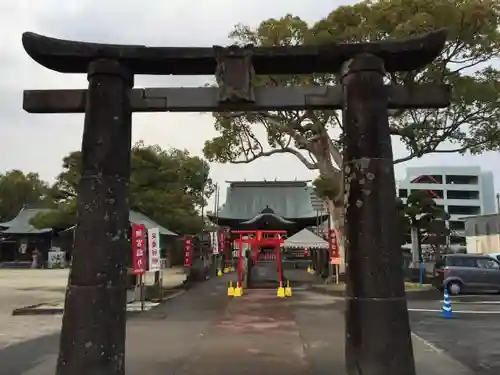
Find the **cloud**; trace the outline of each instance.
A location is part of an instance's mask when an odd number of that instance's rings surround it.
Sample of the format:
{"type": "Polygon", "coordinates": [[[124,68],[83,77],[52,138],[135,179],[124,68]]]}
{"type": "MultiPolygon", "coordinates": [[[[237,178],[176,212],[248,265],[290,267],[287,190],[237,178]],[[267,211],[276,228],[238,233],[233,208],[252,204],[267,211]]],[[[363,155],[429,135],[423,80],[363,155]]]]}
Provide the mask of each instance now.
{"type": "MultiPolygon", "coordinates": [[[[227,34],[235,24],[242,23],[255,26],[262,20],[290,13],[312,22],[325,16],[337,6],[356,1],[315,0],[313,4],[300,0],[206,0],[189,3],[185,1],[57,0],[19,1],[0,0],[0,19],[3,29],[0,41],[3,49],[0,58],[0,132],[2,143],[0,150],[0,172],[14,168],[38,172],[45,179],[52,181],[59,172],[62,158],[69,152],[80,148],[84,115],[32,115],[22,111],[22,90],[27,89],[60,88],[85,88],[87,84],[85,75],[64,75],[49,71],[36,64],[25,53],[21,44],[21,32],[32,31],[58,38],[113,43],[142,44],[158,46],[208,46],[228,43],[227,34]]],[[[142,139],[147,143],[156,143],[164,147],[186,148],[194,154],[200,154],[204,141],[215,135],[210,114],[134,114],[133,141],[142,139]]],[[[306,170],[292,155],[279,155],[247,165],[213,165],[212,170],[215,181],[250,179],[313,179],[317,173],[306,170]]],[[[478,164],[491,169],[500,162],[499,156],[490,154],[479,157],[439,156],[426,157],[410,164],[438,164],[443,160],[449,164],[478,164]]],[[[136,87],[153,86],[197,86],[209,81],[212,77],[158,77],[148,76],[136,78],[136,87]]],[[[401,145],[395,145],[395,155],[401,155],[403,151],[401,145]]],[[[397,170],[400,175],[403,168],[398,165],[397,170]]]]}

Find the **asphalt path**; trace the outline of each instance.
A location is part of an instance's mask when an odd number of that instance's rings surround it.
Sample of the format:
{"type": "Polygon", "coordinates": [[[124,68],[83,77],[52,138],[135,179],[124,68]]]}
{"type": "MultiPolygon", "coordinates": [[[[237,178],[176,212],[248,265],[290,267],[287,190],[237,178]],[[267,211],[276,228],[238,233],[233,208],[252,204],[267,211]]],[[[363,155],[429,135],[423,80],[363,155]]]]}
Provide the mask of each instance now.
{"type": "Polygon", "coordinates": [[[411,324],[413,332],[439,350],[443,351],[472,370],[479,375],[496,375],[500,373],[500,295],[461,295],[452,297],[452,308],[455,316],[451,319],[445,319],[440,316],[442,301],[411,301],[408,305],[410,312],[411,324]]]}
{"type": "MultiPolygon", "coordinates": [[[[137,338],[136,342],[127,341],[127,361],[132,360],[129,367],[136,368],[137,362],[133,360],[135,355],[140,355],[149,348],[154,348],[154,350],[149,350],[151,355],[158,355],[163,361],[170,356],[174,356],[180,351],[190,351],[190,346],[201,333],[209,328],[215,318],[229,301],[227,297],[224,282],[220,280],[214,279],[207,282],[198,284],[185,293],[164,303],[155,309],[141,313],[130,315],[127,321],[127,335],[132,335],[137,338]],[[148,330],[150,337],[143,337],[140,330],[152,326],[161,324],[158,330],[148,330]],[[167,340],[172,336],[175,340],[167,340]]],[[[5,347],[0,352],[0,375],[20,375],[48,361],[54,361],[57,355],[59,347],[59,333],[43,336],[5,347]]],[[[54,371],[53,367],[51,371],[41,372],[52,375],[54,371]]]]}
{"type": "MultiPolygon", "coordinates": [[[[297,288],[292,298],[284,301],[277,298],[274,290],[249,291],[242,299],[229,299],[225,292],[229,275],[197,285],[187,292],[153,309],[130,318],[127,323],[127,351],[126,362],[127,374],[209,374],[244,373],[240,363],[268,363],[257,369],[252,366],[251,373],[257,372],[262,375],[279,373],[269,363],[287,364],[287,374],[306,373],[316,375],[344,373],[344,304],[342,299],[297,288]]],[[[445,320],[439,314],[441,301],[411,301],[409,307],[413,332],[437,351],[442,351],[481,375],[498,374],[500,369],[500,333],[499,314],[478,312],[500,310],[499,296],[484,297],[475,296],[453,298],[453,308],[457,311],[474,311],[479,313],[456,313],[455,319],[445,320]]],[[[59,334],[52,334],[7,347],[0,351],[0,375],[24,375],[39,364],[55,358],[58,350],[59,334]]],[[[53,374],[53,363],[45,372],[33,372],[37,375],[53,374]]],[[[428,363],[427,359],[423,358],[423,364],[428,363]]]]}

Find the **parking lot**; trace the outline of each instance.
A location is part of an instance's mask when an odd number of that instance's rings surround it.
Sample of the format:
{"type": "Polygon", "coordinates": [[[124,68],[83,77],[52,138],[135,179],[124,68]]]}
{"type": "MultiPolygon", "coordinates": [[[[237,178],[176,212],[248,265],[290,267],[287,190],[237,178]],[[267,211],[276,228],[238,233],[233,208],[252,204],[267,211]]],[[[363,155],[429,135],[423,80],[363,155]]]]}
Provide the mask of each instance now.
{"type": "Polygon", "coordinates": [[[442,350],[478,374],[485,375],[500,374],[500,295],[461,295],[452,298],[452,305],[455,316],[451,319],[445,319],[440,316],[441,301],[413,301],[409,303],[410,314],[413,332],[432,345],[438,350],[442,350]]]}

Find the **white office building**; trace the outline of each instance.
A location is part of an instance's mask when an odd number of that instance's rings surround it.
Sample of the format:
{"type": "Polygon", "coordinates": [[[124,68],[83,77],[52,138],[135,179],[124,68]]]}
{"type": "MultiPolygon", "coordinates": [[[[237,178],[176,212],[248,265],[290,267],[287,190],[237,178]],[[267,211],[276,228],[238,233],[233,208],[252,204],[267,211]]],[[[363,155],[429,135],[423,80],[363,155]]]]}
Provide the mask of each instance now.
{"type": "Polygon", "coordinates": [[[413,190],[428,190],[435,199],[436,203],[444,208],[450,216],[448,223],[451,233],[449,247],[465,249],[466,241],[464,217],[496,213],[496,203],[493,173],[482,171],[480,167],[458,166],[430,166],[428,167],[411,167],[406,169],[406,178],[397,182],[397,194],[404,201],[413,190]]]}

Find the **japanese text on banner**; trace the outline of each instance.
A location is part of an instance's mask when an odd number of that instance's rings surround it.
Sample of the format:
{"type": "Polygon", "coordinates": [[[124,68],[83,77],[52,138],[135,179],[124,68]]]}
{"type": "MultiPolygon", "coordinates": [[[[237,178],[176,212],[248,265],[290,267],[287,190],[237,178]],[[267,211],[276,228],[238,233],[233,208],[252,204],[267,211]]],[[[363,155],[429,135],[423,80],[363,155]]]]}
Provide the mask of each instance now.
{"type": "Polygon", "coordinates": [[[145,272],[146,266],[146,229],[144,225],[132,224],[132,234],[131,238],[132,246],[132,269],[135,274],[141,274],[145,272]]]}
{"type": "Polygon", "coordinates": [[[191,236],[187,236],[184,241],[184,267],[192,267],[193,250],[192,246],[193,246],[192,238],[191,236]]]}
{"type": "Polygon", "coordinates": [[[149,271],[158,271],[161,269],[160,250],[160,236],[158,228],[148,229],[148,250],[149,258],[148,256],[149,264],[149,271]]]}

